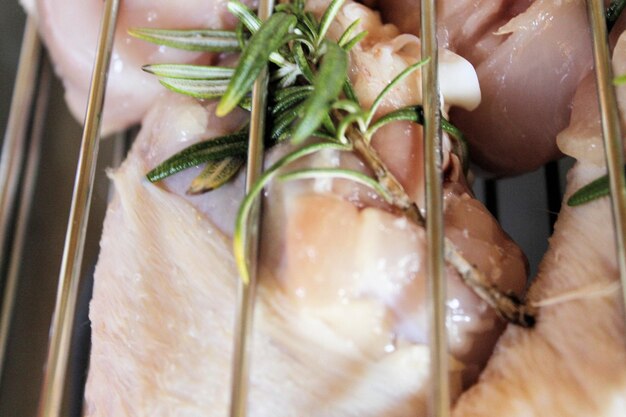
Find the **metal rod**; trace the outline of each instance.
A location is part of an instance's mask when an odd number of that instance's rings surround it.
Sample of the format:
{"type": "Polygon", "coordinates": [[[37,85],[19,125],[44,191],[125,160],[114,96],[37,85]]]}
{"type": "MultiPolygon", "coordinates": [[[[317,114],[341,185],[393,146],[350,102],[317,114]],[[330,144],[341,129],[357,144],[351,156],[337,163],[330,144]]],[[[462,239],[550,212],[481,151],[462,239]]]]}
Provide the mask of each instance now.
{"type": "Polygon", "coordinates": [[[51,72],[50,64],[45,60],[42,65],[38,81],[34,83],[38,86],[30,137],[30,143],[28,149],[22,183],[22,192],[17,211],[12,244],[7,252],[10,256],[5,283],[0,321],[0,378],[4,369],[6,351],[17,291],[20,268],[22,263],[22,255],[30,211],[35,188],[40,156],[41,140],[43,133],[48,103],[51,72]]]}
{"type": "MultiPolygon", "coordinates": [[[[249,219],[246,252],[247,267],[250,272],[250,279],[248,284],[239,279],[237,299],[237,313],[235,318],[234,343],[232,369],[230,409],[230,417],[243,417],[247,416],[249,382],[249,373],[252,345],[252,331],[255,296],[259,240],[259,231],[261,216],[261,204],[259,200],[252,210],[249,219]]],[[[265,117],[267,97],[268,72],[266,67],[257,78],[253,86],[251,119],[250,123],[245,192],[249,193],[262,173],[263,163],[265,123],[265,117]]],[[[258,15],[261,21],[265,21],[271,16],[274,5],[274,0],[260,0],[258,15]]]]}
{"type": "Polygon", "coordinates": [[[623,146],[621,137],[619,113],[612,82],[613,77],[610,60],[607,31],[604,13],[604,2],[600,0],[587,0],[587,6],[588,16],[591,23],[596,80],[600,110],[605,153],[609,175],[613,219],[615,227],[615,241],[624,303],[626,307],[626,252],[625,248],[626,226],[626,182],[624,176],[624,168],[623,146]]]}
{"type": "Polygon", "coordinates": [[[97,159],[104,96],[120,0],[106,0],[100,28],[100,32],[88,100],[81,146],[64,249],[55,306],[50,333],[50,341],[38,414],[41,417],[59,417],[62,402],[69,351],[71,332],[74,315],[90,206],[97,159]]]}
{"type": "Polygon", "coordinates": [[[434,0],[421,0],[421,58],[430,58],[430,62],[422,70],[422,83],[424,118],[424,140],[426,200],[427,266],[429,281],[429,302],[431,320],[430,335],[431,390],[430,415],[438,417],[448,417],[450,413],[450,396],[448,366],[447,332],[445,323],[446,311],[446,297],[444,259],[442,164],[440,100],[438,77],[438,49],[436,35],[436,9],[434,0]]]}
{"type": "Polygon", "coordinates": [[[7,129],[5,134],[0,163],[0,266],[4,265],[7,260],[6,250],[9,225],[15,203],[18,181],[22,167],[24,150],[26,142],[27,130],[31,115],[34,93],[36,86],[36,78],[40,67],[41,47],[37,32],[37,25],[35,19],[29,16],[26,23],[15,84],[12,99],[7,129]]]}

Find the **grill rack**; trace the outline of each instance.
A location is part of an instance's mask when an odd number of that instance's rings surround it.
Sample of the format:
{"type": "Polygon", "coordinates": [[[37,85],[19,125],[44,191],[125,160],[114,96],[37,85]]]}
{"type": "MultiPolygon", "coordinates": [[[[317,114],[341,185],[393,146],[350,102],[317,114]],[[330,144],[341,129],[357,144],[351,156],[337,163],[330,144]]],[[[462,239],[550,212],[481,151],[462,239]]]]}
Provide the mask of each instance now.
{"type": "MultiPolygon", "coordinates": [[[[24,166],[18,166],[16,175],[3,176],[6,178],[13,178],[14,184],[20,184],[15,189],[23,193],[14,195],[14,201],[7,203],[2,203],[6,208],[0,214],[0,220],[6,218],[5,223],[1,225],[7,229],[3,234],[6,239],[3,254],[7,254],[3,267],[3,277],[11,276],[8,258],[9,253],[15,259],[13,268],[18,270],[21,248],[24,237],[23,232],[27,230],[29,206],[29,195],[34,191],[30,186],[34,185],[33,181],[37,170],[39,147],[43,145],[38,141],[41,137],[39,133],[43,130],[43,116],[41,116],[45,110],[45,105],[36,106],[31,103],[24,108],[39,108],[42,113],[35,111],[35,116],[24,118],[25,126],[30,126],[27,130],[23,130],[22,137],[23,141],[11,148],[8,144],[12,137],[19,139],[19,135],[11,135],[11,126],[7,131],[2,156],[13,154],[12,161],[23,161],[24,166]],[[19,156],[23,154],[28,155],[27,160],[19,156]],[[19,204],[16,202],[18,195],[20,200],[19,204]],[[10,245],[13,249],[8,251],[10,245]]],[[[594,34],[597,41],[594,49],[596,62],[601,62],[603,58],[598,51],[604,43],[605,47],[607,42],[601,41],[606,38],[601,34],[597,35],[599,27],[597,22],[603,23],[603,17],[602,2],[592,0],[587,3],[592,24],[595,18],[594,34]]],[[[504,182],[485,181],[482,185],[482,193],[491,211],[499,211],[497,202],[502,202],[502,198],[495,192],[496,188],[502,190],[504,182]]],[[[563,164],[551,164],[545,167],[547,189],[554,191],[556,184],[560,182],[554,173],[563,170],[563,164]]],[[[45,57],[39,65],[33,66],[38,70],[32,72],[37,75],[41,86],[49,85],[46,79],[50,78],[50,67],[45,57]]],[[[596,65],[601,69],[599,77],[605,79],[598,84],[605,85],[604,91],[607,95],[606,100],[611,101],[612,88],[606,88],[606,82],[611,79],[610,72],[605,72],[609,68],[605,65],[596,65]]],[[[555,196],[554,192],[548,192],[548,213],[553,216],[560,201],[560,191],[555,198],[549,198],[555,196]]],[[[107,154],[115,154],[118,160],[123,153],[125,138],[121,136],[113,145],[118,151],[107,150],[107,154]]],[[[11,294],[10,288],[15,286],[9,278],[5,278],[4,287],[4,294],[11,294]]],[[[40,88],[38,93],[40,97],[37,101],[45,104],[45,89],[40,88]]],[[[25,42],[31,37],[35,30],[27,27],[25,34],[25,42]]],[[[619,131],[613,128],[613,132],[608,134],[619,142],[619,131]]],[[[608,124],[611,118],[619,130],[619,123],[616,123],[616,115],[610,115],[606,117],[608,124]]],[[[5,300],[3,304],[3,317],[7,317],[8,304],[5,300]]],[[[441,405],[441,411],[434,415],[441,416],[446,415],[445,406],[441,405]]],[[[71,314],[69,327],[77,327],[71,314]]],[[[41,52],[31,53],[31,57],[35,57],[39,60],[41,52]]],[[[10,189],[16,185],[8,187],[4,184],[10,184],[11,180],[2,184],[6,189],[10,189]]],[[[15,83],[15,88],[18,92],[19,82],[15,83]]],[[[623,166],[620,160],[615,166],[623,166]]],[[[623,177],[620,170],[616,171],[621,173],[615,177],[623,177]]],[[[423,23],[429,20],[423,17],[423,23]]],[[[620,266],[624,265],[624,261],[620,261],[620,266]]],[[[609,114],[603,110],[602,115],[609,114]]],[[[0,348],[4,348],[5,337],[3,344],[0,348]]],[[[33,48],[38,51],[38,45],[33,48]]],[[[41,415],[57,415],[53,414],[39,414],[41,415]]],[[[6,337],[8,332],[3,330],[6,337]]],[[[11,109],[16,109],[14,104],[11,109]]],[[[621,150],[621,145],[616,148],[621,150]]],[[[618,160],[620,155],[615,155],[618,160]]],[[[625,193],[613,193],[622,195],[625,193]]],[[[619,252],[623,255],[623,249],[619,252]]],[[[4,398],[0,395],[0,401],[4,398]]],[[[3,193],[5,199],[7,194],[3,193]]],[[[46,156],[44,151],[44,161],[46,156]]],[[[5,168],[0,166],[0,170],[5,168]]],[[[604,58],[606,63],[606,55],[604,58]]]]}

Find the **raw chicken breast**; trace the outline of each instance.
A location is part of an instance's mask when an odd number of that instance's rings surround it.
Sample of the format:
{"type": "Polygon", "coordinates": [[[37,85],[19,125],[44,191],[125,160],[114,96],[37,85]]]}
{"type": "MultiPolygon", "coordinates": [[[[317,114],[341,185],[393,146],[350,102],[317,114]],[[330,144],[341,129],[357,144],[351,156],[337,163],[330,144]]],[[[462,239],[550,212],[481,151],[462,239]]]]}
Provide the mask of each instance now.
{"type": "MultiPolygon", "coordinates": [[[[227,10],[225,0],[160,0],[156,1],[130,0],[122,1],[109,75],[104,112],[103,129],[105,133],[121,130],[140,121],[155,98],[163,89],[155,79],[141,70],[141,66],[147,63],[176,62],[189,62],[208,63],[212,59],[209,55],[187,52],[152,45],[127,35],[127,29],[134,27],[151,27],[176,29],[193,28],[216,28],[231,27],[235,21],[227,10]]],[[[42,37],[52,58],[57,73],[64,82],[67,104],[75,117],[82,122],[85,110],[103,6],[103,1],[94,0],[36,0],[36,13],[40,20],[39,24],[42,37]]]]}
{"type": "MultiPolygon", "coordinates": [[[[493,174],[516,174],[536,169],[545,163],[560,156],[555,140],[557,134],[567,126],[570,116],[572,98],[581,80],[590,72],[592,65],[590,34],[583,0],[487,1],[477,0],[455,1],[439,0],[438,5],[438,36],[440,45],[468,59],[476,68],[482,92],[482,102],[473,113],[458,108],[451,113],[452,121],[465,133],[470,145],[472,161],[493,174]]],[[[401,30],[419,33],[419,2],[412,0],[380,1],[383,16],[400,25],[401,30]]]]}
{"type": "MultiPolygon", "coordinates": [[[[527,416],[553,416],[574,417],[583,416],[614,417],[623,416],[626,409],[626,356],[624,310],[619,283],[609,199],[604,198],[585,205],[572,208],[564,205],[555,227],[549,250],[540,267],[539,274],[529,292],[529,300],[542,306],[536,327],[531,331],[510,327],[498,342],[495,353],[481,377],[479,383],[462,396],[454,412],[454,417],[527,416]]],[[[606,172],[601,154],[601,134],[593,79],[589,77],[577,91],[571,126],[558,137],[559,147],[566,153],[576,157],[578,161],[569,174],[566,198],[573,192],[606,172]]],[[[623,34],[614,50],[615,74],[626,73],[626,38],[623,34]]],[[[621,86],[617,92],[623,113],[626,93],[621,86]]]]}

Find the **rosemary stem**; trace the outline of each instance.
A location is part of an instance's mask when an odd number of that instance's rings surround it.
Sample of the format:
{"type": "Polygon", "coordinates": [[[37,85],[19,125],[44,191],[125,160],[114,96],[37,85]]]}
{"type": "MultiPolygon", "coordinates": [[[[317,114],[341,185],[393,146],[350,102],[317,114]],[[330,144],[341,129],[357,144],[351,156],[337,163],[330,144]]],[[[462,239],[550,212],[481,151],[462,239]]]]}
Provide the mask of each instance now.
{"type": "Polygon", "coordinates": [[[535,322],[535,309],[529,305],[520,301],[515,295],[504,293],[493,285],[489,283],[485,275],[479,270],[467,261],[448,238],[444,239],[444,260],[458,272],[465,284],[469,286],[480,298],[493,308],[501,317],[507,321],[523,327],[532,327],[535,322]]]}
{"type": "MultiPolygon", "coordinates": [[[[464,258],[451,240],[444,238],[444,259],[446,263],[454,268],[461,277],[465,284],[469,286],[478,296],[490,306],[495,309],[499,316],[507,321],[523,327],[532,327],[535,322],[535,309],[522,302],[514,294],[506,294],[490,283],[485,275],[464,258]]],[[[416,203],[411,200],[403,187],[387,167],[371,144],[365,138],[361,131],[353,125],[346,129],[346,135],[354,150],[364,163],[372,170],[380,185],[392,198],[392,205],[400,210],[406,217],[417,225],[423,227],[425,226],[425,219],[416,203]]],[[[335,113],[333,118],[338,119],[340,115],[335,113]]]]}
{"type": "Polygon", "coordinates": [[[383,189],[387,191],[392,198],[393,205],[398,208],[412,221],[418,225],[424,226],[425,220],[418,207],[411,199],[406,192],[401,184],[389,170],[381,159],[377,152],[369,142],[365,138],[361,131],[357,129],[353,124],[346,131],[346,135],[351,143],[355,152],[372,171],[383,189]]]}

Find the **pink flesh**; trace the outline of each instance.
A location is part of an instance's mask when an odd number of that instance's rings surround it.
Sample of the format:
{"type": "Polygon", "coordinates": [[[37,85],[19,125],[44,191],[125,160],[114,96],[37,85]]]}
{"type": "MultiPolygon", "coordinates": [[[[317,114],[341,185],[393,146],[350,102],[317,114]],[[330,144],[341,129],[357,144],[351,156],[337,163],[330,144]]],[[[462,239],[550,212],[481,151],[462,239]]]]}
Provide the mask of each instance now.
{"type": "MultiPolygon", "coordinates": [[[[482,92],[482,101],[477,110],[470,112],[455,108],[451,114],[452,120],[465,133],[471,148],[472,161],[491,173],[511,175],[533,170],[561,155],[555,143],[556,136],[569,122],[573,96],[580,81],[590,72],[592,65],[590,37],[583,1],[526,0],[517,2],[483,0],[449,1],[439,0],[438,35],[441,45],[465,57],[476,67],[482,92]]],[[[392,0],[379,3],[385,18],[400,25],[402,30],[419,34],[419,3],[414,0],[392,0]]]]}
{"type": "MultiPolygon", "coordinates": [[[[574,293],[574,298],[539,308],[539,322],[533,330],[510,327],[499,341],[494,354],[478,383],[461,397],[454,413],[455,417],[485,417],[506,415],[513,417],[546,415],[576,417],[590,416],[611,417],[623,416],[626,408],[626,359],[624,313],[618,275],[609,198],[604,198],[578,207],[563,206],[550,243],[550,248],[540,267],[539,273],[529,291],[529,299],[535,303],[574,293]]],[[[605,173],[604,161],[599,156],[601,135],[593,83],[590,78],[580,87],[576,97],[572,123],[557,139],[563,151],[576,157],[578,161],[568,175],[567,199],[572,193],[605,173]]],[[[626,39],[623,35],[614,50],[614,70],[618,75],[626,71],[626,39]]],[[[626,96],[623,88],[618,88],[618,101],[623,115],[626,96]]]]}
{"type": "MultiPolygon", "coordinates": [[[[179,29],[232,27],[234,18],[227,12],[225,0],[160,0],[156,1],[130,0],[121,2],[121,8],[109,75],[104,115],[103,128],[105,134],[121,130],[139,122],[157,96],[164,91],[154,76],[142,72],[141,66],[150,63],[211,63],[211,56],[156,46],[134,38],[127,34],[127,30],[134,27],[149,27],[179,29]]],[[[54,62],[56,72],[64,82],[67,101],[71,111],[79,121],[83,121],[100,22],[103,2],[88,0],[36,0],[36,11],[40,21],[40,31],[54,62]]]]}

